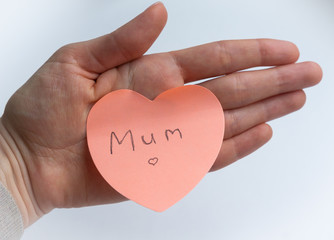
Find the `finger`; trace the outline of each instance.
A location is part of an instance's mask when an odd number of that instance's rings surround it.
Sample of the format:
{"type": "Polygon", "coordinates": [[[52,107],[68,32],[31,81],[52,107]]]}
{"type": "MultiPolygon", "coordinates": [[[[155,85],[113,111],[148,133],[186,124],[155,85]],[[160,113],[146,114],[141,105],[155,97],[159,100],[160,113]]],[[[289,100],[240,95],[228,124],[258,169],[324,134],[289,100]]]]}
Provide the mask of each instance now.
{"type": "Polygon", "coordinates": [[[167,13],[163,3],[157,3],[147,9],[131,21],[110,34],[91,40],[66,46],[65,48],[72,56],[77,64],[87,71],[98,73],[101,73],[109,69],[127,62],[139,57],[145,53],[157,38],[164,27],[167,20],[167,13]]]}
{"type": "Polygon", "coordinates": [[[272,136],[272,130],[270,126],[266,124],[261,124],[239,135],[229,139],[223,142],[222,147],[216,161],[212,167],[210,171],[214,171],[222,168],[250,154],[262,146],[269,141],[272,136]]]}
{"type": "Polygon", "coordinates": [[[225,110],[242,107],[269,97],[284,93],[301,89],[315,85],[322,79],[322,70],[318,64],[311,62],[303,62],[305,63],[292,64],[264,70],[240,72],[231,74],[224,77],[202,83],[201,85],[212,91],[220,101],[225,110]]]}
{"type": "Polygon", "coordinates": [[[237,135],[255,126],[283,116],[298,110],[303,106],[306,100],[305,93],[301,90],[293,92],[282,94],[253,104],[245,107],[227,111],[225,113],[225,120],[226,128],[224,138],[227,139],[237,135]]]}
{"type": "Polygon", "coordinates": [[[296,62],[299,56],[299,52],[296,46],[290,42],[270,39],[257,39],[253,40],[237,40],[221,41],[207,44],[170,53],[179,67],[185,81],[188,82],[222,75],[256,66],[273,66],[286,64],[296,62]]]}

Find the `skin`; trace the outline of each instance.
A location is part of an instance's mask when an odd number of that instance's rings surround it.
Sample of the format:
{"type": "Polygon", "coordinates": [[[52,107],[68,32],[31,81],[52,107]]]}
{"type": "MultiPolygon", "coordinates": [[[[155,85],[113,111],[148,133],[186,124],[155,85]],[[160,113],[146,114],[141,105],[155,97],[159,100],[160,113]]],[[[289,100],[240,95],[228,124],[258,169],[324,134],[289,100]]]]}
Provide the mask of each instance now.
{"type": "Polygon", "coordinates": [[[105,182],[96,169],[89,154],[86,139],[86,118],[93,104],[106,94],[114,90],[126,88],[136,91],[151,99],[167,89],[180,86],[193,81],[208,78],[214,79],[200,84],[213,92],[221,103],[225,113],[226,129],[223,145],[212,170],[220,169],[251,153],[266,143],[272,137],[272,130],[266,122],[298,110],[304,105],[306,97],[302,89],[315,85],[321,80],[322,74],[320,67],[316,63],[310,62],[296,63],[299,56],[298,48],[290,42],[268,39],[220,41],[177,51],[142,56],[159,36],[167,20],[167,12],[162,4],[158,3],[149,8],[133,20],[112,33],[89,41],[67,45],[58,50],[9,100],[0,124],[0,142],[1,148],[0,180],[11,192],[18,204],[23,217],[25,226],[29,226],[40,217],[55,208],[66,208],[119,202],[125,199],[105,182]],[[240,71],[257,66],[275,66],[266,70],[240,71]]]}

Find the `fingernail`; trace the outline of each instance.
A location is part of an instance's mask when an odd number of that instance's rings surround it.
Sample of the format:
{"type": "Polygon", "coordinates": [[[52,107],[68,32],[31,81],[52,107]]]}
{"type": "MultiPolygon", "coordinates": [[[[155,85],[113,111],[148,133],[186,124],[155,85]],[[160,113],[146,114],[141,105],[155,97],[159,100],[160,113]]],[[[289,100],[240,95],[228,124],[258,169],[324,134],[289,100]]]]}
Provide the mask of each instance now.
{"type": "Polygon", "coordinates": [[[150,6],[156,6],[154,5],[162,4],[162,2],[160,1],[158,1],[154,3],[150,6]]]}
{"type": "Polygon", "coordinates": [[[161,3],[163,2],[160,1],[156,2],[149,6],[147,9],[159,4],[163,4],[161,3]]]}

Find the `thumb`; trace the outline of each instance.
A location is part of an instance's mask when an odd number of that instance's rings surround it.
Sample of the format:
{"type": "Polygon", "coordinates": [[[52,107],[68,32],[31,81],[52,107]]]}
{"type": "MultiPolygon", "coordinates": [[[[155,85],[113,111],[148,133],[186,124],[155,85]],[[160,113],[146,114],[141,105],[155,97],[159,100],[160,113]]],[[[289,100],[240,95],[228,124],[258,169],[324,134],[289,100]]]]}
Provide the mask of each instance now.
{"type": "Polygon", "coordinates": [[[139,15],[132,20],[115,31],[109,34],[87,41],[68,45],[63,48],[68,49],[72,59],[82,68],[87,71],[98,73],[102,73],[109,69],[128,62],[141,56],[147,51],[157,38],[165,26],[167,19],[167,11],[162,3],[159,2],[152,5],[139,15]]]}

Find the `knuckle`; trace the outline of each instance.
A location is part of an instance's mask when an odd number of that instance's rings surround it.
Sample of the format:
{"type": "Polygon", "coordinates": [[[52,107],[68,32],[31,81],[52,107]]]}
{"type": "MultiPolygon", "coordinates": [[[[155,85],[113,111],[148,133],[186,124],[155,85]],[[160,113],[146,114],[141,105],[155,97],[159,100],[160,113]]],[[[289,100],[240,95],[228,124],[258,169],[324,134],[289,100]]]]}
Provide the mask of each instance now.
{"type": "Polygon", "coordinates": [[[217,51],[219,55],[218,57],[220,64],[220,65],[224,70],[225,73],[228,73],[231,68],[233,61],[232,55],[230,51],[229,50],[228,42],[226,41],[218,41],[220,42],[216,42],[218,50],[217,51]]]}

